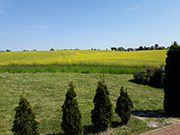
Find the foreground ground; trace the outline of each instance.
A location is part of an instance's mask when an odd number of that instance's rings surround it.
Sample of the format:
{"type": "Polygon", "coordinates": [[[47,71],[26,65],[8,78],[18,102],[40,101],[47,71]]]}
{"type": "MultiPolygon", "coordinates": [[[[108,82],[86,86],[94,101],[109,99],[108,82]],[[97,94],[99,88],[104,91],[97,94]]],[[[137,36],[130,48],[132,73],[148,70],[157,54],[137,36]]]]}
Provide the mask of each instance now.
{"type": "MultiPolygon", "coordinates": [[[[23,90],[25,91],[25,96],[30,102],[36,114],[37,119],[40,123],[40,133],[43,135],[48,134],[50,135],[54,133],[57,134],[61,134],[63,133],[60,127],[61,119],[62,115],[61,108],[65,98],[65,94],[67,90],[69,81],[73,80],[75,88],[77,94],[77,98],[82,114],[82,119],[85,131],[84,130],[84,134],[97,134],[99,133],[94,133],[94,129],[91,122],[91,117],[90,112],[93,108],[93,100],[95,93],[100,74],[93,74],[71,73],[17,73],[13,74],[5,73],[0,75],[0,135],[12,135],[11,129],[12,127],[15,113],[14,109],[18,104],[20,96],[23,90]]],[[[133,75],[121,74],[117,75],[113,74],[106,74],[105,76],[106,84],[110,93],[110,99],[115,109],[116,101],[119,95],[119,90],[122,85],[128,89],[128,92],[133,101],[134,105],[133,112],[147,112],[154,111],[161,112],[163,109],[163,89],[158,89],[147,86],[140,85],[133,83],[130,81],[133,77],[133,75]]],[[[146,126],[147,122],[150,121],[149,119],[145,120],[141,120],[137,118],[135,114],[133,114],[129,122],[128,126],[121,126],[121,120],[114,112],[113,117],[112,125],[102,134],[138,134],[154,129],[146,126]]],[[[154,116],[150,116],[150,119],[154,119],[154,116]]]]}

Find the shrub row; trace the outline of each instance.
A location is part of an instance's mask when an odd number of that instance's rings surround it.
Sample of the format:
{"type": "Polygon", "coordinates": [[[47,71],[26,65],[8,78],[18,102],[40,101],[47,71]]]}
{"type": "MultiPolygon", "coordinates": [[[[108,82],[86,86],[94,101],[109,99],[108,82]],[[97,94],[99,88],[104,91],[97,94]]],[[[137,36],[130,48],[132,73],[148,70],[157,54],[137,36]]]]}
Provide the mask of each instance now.
{"type": "Polygon", "coordinates": [[[164,69],[165,68],[161,66],[159,67],[147,67],[138,71],[134,72],[133,76],[134,78],[134,80],[133,81],[140,84],[152,86],[152,87],[163,88],[163,81],[165,73],[164,69]]]}
{"type": "MultiPolygon", "coordinates": [[[[111,123],[112,115],[113,114],[112,105],[110,101],[109,94],[110,94],[108,90],[106,85],[104,83],[104,79],[103,77],[103,81],[99,81],[98,84],[94,98],[93,103],[94,103],[94,107],[91,112],[91,120],[97,132],[106,130],[111,123]]],[[[75,100],[76,94],[76,93],[74,89],[74,86],[72,82],[70,82],[69,87],[66,93],[66,98],[63,105],[62,106],[62,113],[63,111],[62,121],[60,125],[65,134],[72,135],[77,135],[82,134],[84,129],[83,128],[81,120],[82,119],[81,112],[79,109],[78,103],[76,99],[75,100]]],[[[15,120],[13,121],[13,125],[12,132],[16,135],[40,135],[38,127],[39,123],[36,119],[35,113],[34,113],[32,108],[28,100],[22,95],[20,99],[19,105],[15,109],[16,113],[15,116],[15,120]]],[[[131,110],[133,106],[133,104],[128,94],[126,89],[124,89],[123,85],[120,90],[120,95],[117,100],[116,105],[115,111],[121,119],[122,120],[122,124],[127,124],[130,118],[131,114],[131,110]]]]}

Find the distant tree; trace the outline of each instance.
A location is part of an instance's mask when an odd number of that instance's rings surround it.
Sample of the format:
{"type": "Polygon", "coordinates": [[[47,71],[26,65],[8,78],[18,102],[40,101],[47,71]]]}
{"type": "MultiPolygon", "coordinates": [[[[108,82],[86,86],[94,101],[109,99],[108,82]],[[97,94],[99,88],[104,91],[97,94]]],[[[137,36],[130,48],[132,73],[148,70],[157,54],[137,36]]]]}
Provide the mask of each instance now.
{"type": "Polygon", "coordinates": [[[38,51],[35,49],[33,49],[33,51],[38,51]]]}
{"type": "Polygon", "coordinates": [[[157,50],[165,50],[165,47],[158,47],[157,50]]]}
{"type": "Polygon", "coordinates": [[[140,45],[139,50],[143,50],[145,49],[141,46],[140,45]]]}
{"type": "Polygon", "coordinates": [[[99,81],[98,84],[96,91],[96,93],[93,101],[94,105],[94,108],[91,112],[91,121],[92,121],[94,125],[97,130],[98,131],[102,131],[106,130],[110,123],[111,123],[112,115],[112,105],[110,101],[109,94],[109,90],[108,92],[107,87],[104,83],[104,81],[99,81]]]}
{"type": "Polygon", "coordinates": [[[11,52],[11,50],[7,49],[6,52],[11,52]]]}
{"type": "Polygon", "coordinates": [[[167,53],[167,55],[165,69],[164,87],[164,108],[166,112],[169,117],[180,117],[180,47],[175,41],[167,53]]]}
{"type": "Polygon", "coordinates": [[[30,104],[25,97],[24,98],[22,94],[22,97],[20,98],[19,107],[18,105],[15,109],[16,113],[15,116],[15,120],[13,122],[12,133],[13,131],[14,135],[39,135],[39,133],[38,124],[39,124],[36,119],[35,113],[34,113],[30,104]]]}
{"type": "Polygon", "coordinates": [[[117,48],[115,47],[111,47],[111,50],[117,51],[117,48]]]}
{"type": "Polygon", "coordinates": [[[53,47],[52,49],[51,47],[50,51],[54,51],[53,47]]]}
{"type": "Polygon", "coordinates": [[[120,90],[120,95],[117,100],[116,105],[115,111],[121,119],[123,124],[127,125],[128,122],[130,118],[131,114],[131,110],[133,107],[133,103],[129,96],[127,92],[127,89],[124,90],[124,89],[123,85],[120,90]]]}
{"type": "Polygon", "coordinates": [[[66,133],[64,134],[71,135],[78,135],[82,134],[83,130],[83,128],[81,118],[82,120],[81,111],[79,109],[77,100],[75,99],[76,95],[76,92],[74,90],[74,86],[72,82],[70,82],[69,87],[71,87],[67,90],[66,97],[66,98],[62,107],[62,109],[63,113],[61,126],[62,130],[66,133]]]}
{"type": "Polygon", "coordinates": [[[154,46],[152,46],[151,45],[150,50],[154,50],[154,46]]]}
{"type": "Polygon", "coordinates": [[[118,47],[118,51],[123,51],[126,50],[122,47],[118,47]]]}
{"type": "Polygon", "coordinates": [[[133,51],[133,48],[128,48],[127,51],[133,51]]]}

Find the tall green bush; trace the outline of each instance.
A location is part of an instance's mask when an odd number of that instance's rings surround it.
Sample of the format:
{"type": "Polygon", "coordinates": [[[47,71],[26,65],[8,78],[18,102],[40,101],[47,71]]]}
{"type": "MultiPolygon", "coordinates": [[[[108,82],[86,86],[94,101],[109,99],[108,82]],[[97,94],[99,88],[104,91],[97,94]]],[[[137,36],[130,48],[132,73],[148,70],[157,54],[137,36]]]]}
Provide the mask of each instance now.
{"type": "Polygon", "coordinates": [[[154,87],[163,88],[163,84],[164,72],[164,67],[162,66],[158,67],[147,67],[138,71],[134,72],[133,76],[134,78],[134,82],[145,85],[149,85],[154,87]]]}
{"type": "Polygon", "coordinates": [[[110,101],[109,94],[109,92],[106,85],[101,81],[99,81],[98,84],[96,91],[96,93],[93,101],[94,105],[94,109],[91,112],[91,120],[95,127],[97,131],[102,131],[106,130],[111,122],[112,116],[112,105],[110,101]]]}
{"type": "Polygon", "coordinates": [[[164,66],[159,66],[161,67],[156,67],[154,70],[149,82],[148,81],[148,85],[159,88],[163,88],[164,86],[163,82],[165,71],[164,70],[164,66]]]}
{"type": "Polygon", "coordinates": [[[35,113],[34,113],[32,108],[30,104],[25,97],[22,96],[20,99],[19,106],[18,105],[15,109],[16,113],[15,116],[15,120],[13,122],[13,126],[12,131],[14,134],[15,135],[39,135],[38,122],[36,119],[35,113]]]}
{"type": "Polygon", "coordinates": [[[63,113],[61,126],[62,130],[66,133],[64,134],[71,135],[78,135],[82,134],[83,130],[83,128],[81,120],[82,118],[81,113],[79,109],[77,100],[75,99],[76,95],[76,92],[74,90],[74,86],[72,82],[70,82],[69,86],[71,87],[67,90],[66,97],[66,98],[62,107],[62,109],[63,113]]]}
{"type": "Polygon", "coordinates": [[[180,117],[180,47],[175,41],[173,45],[172,44],[167,54],[165,70],[164,87],[164,108],[168,116],[176,117],[180,117]]]}
{"type": "Polygon", "coordinates": [[[121,119],[123,124],[126,125],[127,125],[128,122],[130,118],[131,114],[131,110],[133,107],[133,103],[129,96],[127,92],[127,89],[124,90],[124,89],[123,85],[120,90],[120,95],[117,100],[116,105],[115,111],[121,119]]]}

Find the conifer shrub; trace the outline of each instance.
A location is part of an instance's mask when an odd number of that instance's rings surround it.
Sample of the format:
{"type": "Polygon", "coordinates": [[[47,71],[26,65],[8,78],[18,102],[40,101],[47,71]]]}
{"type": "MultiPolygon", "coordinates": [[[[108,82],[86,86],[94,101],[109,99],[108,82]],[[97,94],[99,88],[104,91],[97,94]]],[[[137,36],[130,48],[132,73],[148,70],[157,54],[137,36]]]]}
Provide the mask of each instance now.
{"type": "Polygon", "coordinates": [[[39,131],[38,126],[39,122],[36,119],[35,113],[34,113],[32,108],[28,100],[22,95],[20,99],[19,106],[18,105],[15,109],[16,113],[15,116],[15,120],[13,122],[13,126],[11,131],[15,134],[13,135],[39,135],[39,131]]]}
{"type": "Polygon", "coordinates": [[[124,89],[123,85],[120,90],[120,95],[117,100],[116,105],[115,111],[121,119],[123,124],[126,125],[127,125],[131,115],[131,110],[133,107],[133,103],[129,96],[127,92],[127,89],[124,90],[124,89]]]}
{"type": "Polygon", "coordinates": [[[109,125],[110,123],[111,125],[112,113],[112,105],[110,101],[109,94],[109,92],[106,85],[101,81],[99,81],[98,84],[96,91],[96,93],[93,101],[94,105],[94,109],[91,112],[91,120],[95,127],[97,131],[103,131],[107,129],[109,125]]]}
{"type": "Polygon", "coordinates": [[[167,54],[165,69],[164,87],[164,108],[166,112],[166,114],[170,117],[180,117],[180,47],[175,41],[173,45],[172,44],[167,54]]]}
{"type": "Polygon", "coordinates": [[[72,82],[70,82],[69,87],[69,88],[66,93],[66,98],[62,107],[63,114],[62,119],[61,127],[65,134],[70,135],[78,135],[82,134],[83,130],[82,122],[81,120],[82,118],[81,113],[79,109],[77,100],[75,99],[76,95],[76,93],[74,89],[74,86],[72,82]]]}

